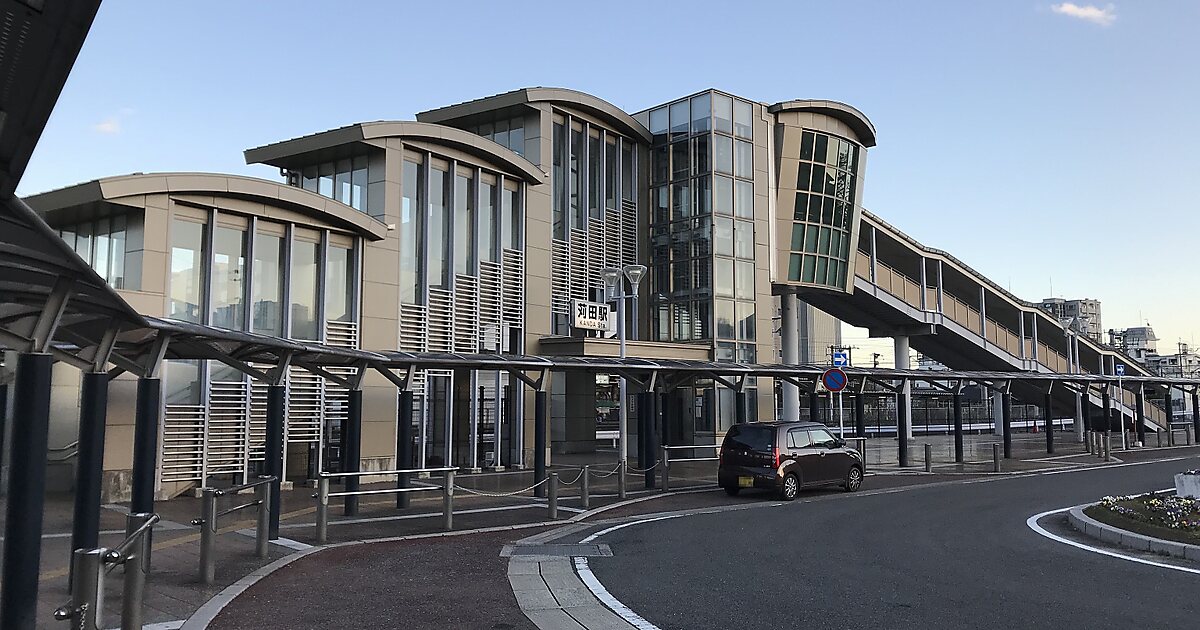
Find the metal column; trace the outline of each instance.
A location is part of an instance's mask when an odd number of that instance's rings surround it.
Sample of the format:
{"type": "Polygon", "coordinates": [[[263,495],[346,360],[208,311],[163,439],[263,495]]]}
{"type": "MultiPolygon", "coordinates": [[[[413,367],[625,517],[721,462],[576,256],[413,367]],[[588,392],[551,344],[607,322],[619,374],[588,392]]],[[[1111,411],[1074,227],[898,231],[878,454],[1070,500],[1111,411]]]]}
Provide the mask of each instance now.
{"type": "Polygon", "coordinates": [[[1199,444],[1200,442],[1200,388],[1194,387],[1192,393],[1192,407],[1193,429],[1193,435],[1199,444]]]}
{"type": "MultiPolygon", "coordinates": [[[[547,478],[547,455],[548,403],[546,391],[539,390],[534,393],[534,408],[535,413],[534,424],[534,482],[539,483],[547,478]]],[[[539,485],[534,491],[536,497],[545,497],[545,485],[539,485]]]]}
{"type": "Polygon", "coordinates": [[[737,423],[747,423],[747,394],[743,391],[737,391],[735,394],[735,418],[737,423]]]}
{"type": "Polygon", "coordinates": [[[1171,395],[1171,387],[1166,385],[1166,390],[1164,396],[1164,407],[1166,414],[1168,445],[1170,446],[1174,446],[1173,420],[1173,405],[1171,395]]]}
{"type": "MultiPolygon", "coordinates": [[[[415,396],[411,390],[404,390],[399,393],[399,405],[396,452],[396,469],[409,469],[413,467],[412,456],[412,440],[413,408],[415,396]]],[[[397,492],[396,507],[400,509],[409,507],[409,492],[397,492]]],[[[397,489],[403,489],[409,487],[409,474],[400,473],[397,478],[397,489]]]]}
{"type": "Polygon", "coordinates": [[[908,442],[909,419],[908,383],[904,378],[896,392],[897,410],[897,425],[898,457],[899,467],[907,467],[909,463],[908,442]]]}
{"type": "MultiPolygon", "coordinates": [[[[645,394],[647,417],[645,440],[645,464],[642,468],[652,468],[659,449],[656,427],[661,427],[662,444],[671,444],[678,436],[673,434],[672,427],[678,424],[678,418],[675,414],[671,401],[670,394],[664,392],[659,399],[653,392],[645,394]]],[[[655,488],[656,470],[648,470],[644,473],[645,479],[645,489],[655,488]]]]}
{"type": "Polygon", "coordinates": [[[108,389],[110,378],[106,372],[86,372],[82,377],[77,459],[71,550],[98,548],[98,542],[103,468],[103,455],[105,436],[108,389]]]}
{"type": "Polygon", "coordinates": [[[865,392],[860,392],[854,395],[854,408],[855,436],[861,438],[866,438],[865,399],[865,392]]]}
{"type": "MultiPolygon", "coordinates": [[[[343,457],[343,472],[359,472],[361,468],[362,389],[353,389],[348,392],[348,402],[347,413],[342,427],[341,446],[343,457]]],[[[349,516],[357,515],[359,510],[359,497],[355,495],[344,496],[344,515],[349,516]]],[[[360,478],[355,476],[345,477],[345,492],[359,492],[360,478]]]]}
{"type": "Polygon", "coordinates": [[[810,392],[809,397],[809,412],[810,416],[809,420],[812,422],[820,422],[820,407],[821,409],[820,399],[814,383],[813,391],[810,392]]]}
{"type": "Polygon", "coordinates": [[[283,475],[284,425],[286,401],[286,387],[282,385],[269,385],[267,395],[264,464],[265,473],[276,478],[272,483],[269,530],[269,539],[274,540],[279,538],[279,514],[281,490],[283,475]]]}
{"type": "Polygon", "coordinates": [[[153,513],[159,438],[162,413],[161,388],[161,379],[144,377],[138,379],[131,489],[130,513],[153,513]]]}
{"type": "Polygon", "coordinates": [[[1044,424],[1044,429],[1046,437],[1046,446],[1047,454],[1054,454],[1054,435],[1053,412],[1052,389],[1047,389],[1044,400],[1043,408],[1044,424]]]}
{"type": "Polygon", "coordinates": [[[1005,391],[1002,395],[1002,432],[1004,459],[1012,459],[1012,434],[1011,427],[1012,405],[1012,393],[1005,391]]]}
{"type": "Polygon", "coordinates": [[[36,625],[36,617],[47,461],[52,357],[47,353],[21,353],[17,359],[14,409],[11,439],[11,460],[8,480],[2,582],[0,589],[0,628],[16,630],[32,630],[36,625]]]}
{"type": "Polygon", "coordinates": [[[954,431],[954,444],[955,462],[960,464],[964,462],[963,433],[962,400],[961,388],[956,387],[952,398],[954,431]]]}
{"type": "Polygon", "coordinates": [[[1136,416],[1135,423],[1136,439],[1140,446],[1146,446],[1145,433],[1145,406],[1144,385],[1139,385],[1135,395],[1135,412],[1136,416]]]}

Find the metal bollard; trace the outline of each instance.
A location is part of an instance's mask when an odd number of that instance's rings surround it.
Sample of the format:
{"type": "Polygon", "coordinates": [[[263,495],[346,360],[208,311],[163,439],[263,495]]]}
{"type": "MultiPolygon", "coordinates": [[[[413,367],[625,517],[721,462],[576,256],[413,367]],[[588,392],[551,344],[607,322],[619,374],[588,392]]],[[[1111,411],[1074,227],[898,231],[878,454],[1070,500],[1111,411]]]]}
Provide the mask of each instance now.
{"type": "Polygon", "coordinates": [[[205,487],[202,491],[202,513],[199,523],[201,529],[200,544],[200,579],[203,584],[211,584],[215,579],[215,548],[217,532],[217,490],[205,487]]]}
{"type": "Polygon", "coordinates": [[[327,476],[318,478],[318,485],[316,513],[316,536],[318,544],[325,544],[327,540],[329,488],[330,480],[327,476]]]}
{"type": "Polygon", "coordinates": [[[585,465],[582,470],[580,479],[581,485],[581,507],[586,510],[590,508],[590,484],[589,480],[590,474],[590,466],[585,465]]]}
{"type": "Polygon", "coordinates": [[[1105,433],[1103,443],[1103,456],[1105,462],[1109,462],[1112,460],[1111,455],[1111,433],[1105,433]]]}
{"type": "Polygon", "coordinates": [[[550,520],[554,520],[558,518],[558,486],[559,478],[557,472],[552,472],[548,474],[547,481],[548,516],[550,520]]]}
{"type": "Polygon", "coordinates": [[[1093,432],[1087,431],[1084,436],[1085,452],[1091,454],[1093,451],[1093,432]]]}
{"type": "Polygon", "coordinates": [[[71,603],[54,610],[54,619],[61,621],[71,620],[71,628],[98,630],[104,627],[102,621],[104,582],[105,577],[104,560],[109,550],[104,547],[90,550],[80,549],[73,552],[74,579],[71,585],[71,603]]]}
{"type": "Polygon", "coordinates": [[[444,530],[449,531],[453,530],[453,512],[454,490],[454,480],[455,474],[453,470],[445,472],[443,491],[443,508],[444,530]]]}
{"type": "Polygon", "coordinates": [[[993,472],[997,473],[1001,472],[1001,445],[998,443],[993,443],[993,472]]]}
{"type": "Polygon", "coordinates": [[[1185,434],[1186,445],[1191,446],[1193,443],[1193,433],[1191,425],[1186,425],[1184,430],[1185,434]]]}
{"type": "Polygon", "coordinates": [[[925,472],[930,473],[932,472],[932,448],[931,444],[926,443],[924,446],[925,464],[925,472]]]}
{"type": "Polygon", "coordinates": [[[666,445],[663,445],[661,449],[661,462],[662,492],[669,492],[670,488],[670,469],[669,452],[666,445]]]}
{"type": "Polygon", "coordinates": [[[1168,446],[1175,447],[1175,437],[1173,425],[1168,423],[1167,433],[1168,441],[1168,446]]]}
{"type": "Polygon", "coordinates": [[[261,559],[267,557],[268,553],[271,494],[271,483],[263,483],[255,487],[258,504],[258,515],[256,527],[256,557],[261,559]]]}
{"type": "Polygon", "coordinates": [[[627,495],[625,474],[626,462],[623,458],[618,464],[617,477],[618,475],[618,498],[622,500],[626,499],[627,495]]]}
{"type": "Polygon", "coordinates": [[[1157,446],[1162,448],[1163,444],[1162,435],[1162,430],[1157,430],[1155,431],[1157,442],[1157,446]]]}
{"type": "MultiPolygon", "coordinates": [[[[145,583],[149,570],[151,541],[150,531],[145,531],[127,554],[123,563],[123,583],[121,630],[143,628],[143,604],[145,583]]],[[[146,513],[127,514],[127,535],[136,531],[154,515],[146,513]]]]}

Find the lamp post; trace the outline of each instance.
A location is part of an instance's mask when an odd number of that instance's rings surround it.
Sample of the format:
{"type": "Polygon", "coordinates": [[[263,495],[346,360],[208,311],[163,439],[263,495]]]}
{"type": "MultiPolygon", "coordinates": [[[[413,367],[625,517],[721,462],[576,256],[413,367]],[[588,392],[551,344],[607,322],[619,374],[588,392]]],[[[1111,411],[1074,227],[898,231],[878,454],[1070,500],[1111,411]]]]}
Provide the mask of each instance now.
{"type": "MultiPolygon", "coordinates": [[[[646,273],[648,267],[632,263],[621,268],[607,267],[601,270],[606,290],[606,301],[611,302],[615,301],[617,306],[617,333],[619,341],[619,357],[624,360],[626,353],[625,300],[632,299],[634,304],[635,322],[637,317],[636,306],[636,298],[640,284],[646,273]],[[631,292],[627,294],[624,287],[627,279],[629,283],[631,292]]],[[[627,462],[627,384],[624,376],[619,376],[619,432],[618,430],[620,488],[624,494],[624,478],[627,462]]],[[[635,339],[637,334],[635,326],[635,339]]]]}

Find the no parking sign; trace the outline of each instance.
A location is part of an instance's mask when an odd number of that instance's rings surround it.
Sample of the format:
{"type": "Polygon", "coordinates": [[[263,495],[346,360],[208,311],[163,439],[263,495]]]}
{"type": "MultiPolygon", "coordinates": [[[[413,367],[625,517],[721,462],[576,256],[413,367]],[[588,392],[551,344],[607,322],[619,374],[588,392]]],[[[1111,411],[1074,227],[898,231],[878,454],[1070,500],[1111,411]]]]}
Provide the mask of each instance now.
{"type": "Polygon", "coordinates": [[[843,370],[837,367],[826,370],[822,375],[821,380],[826,389],[832,392],[839,392],[847,386],[848,382],[847,376],[843,370]]]}

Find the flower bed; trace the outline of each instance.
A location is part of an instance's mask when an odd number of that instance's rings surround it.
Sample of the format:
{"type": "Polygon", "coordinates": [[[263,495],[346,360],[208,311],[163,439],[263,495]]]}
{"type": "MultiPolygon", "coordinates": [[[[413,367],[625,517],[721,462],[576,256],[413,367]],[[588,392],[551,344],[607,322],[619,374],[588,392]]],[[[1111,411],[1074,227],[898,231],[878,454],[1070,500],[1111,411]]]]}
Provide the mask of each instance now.
{"type": "Polygon", "coordinates": [[[1138,496],[1106,496],[1098,503],[1084,510],[1087,515],[1107,524],[1141,534],[1191,544],[1200,544],[1200,500],[1180,497],[1164,493],[1152,493],[1138,496]]]}

